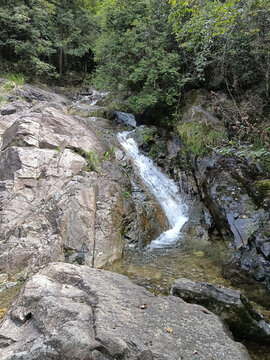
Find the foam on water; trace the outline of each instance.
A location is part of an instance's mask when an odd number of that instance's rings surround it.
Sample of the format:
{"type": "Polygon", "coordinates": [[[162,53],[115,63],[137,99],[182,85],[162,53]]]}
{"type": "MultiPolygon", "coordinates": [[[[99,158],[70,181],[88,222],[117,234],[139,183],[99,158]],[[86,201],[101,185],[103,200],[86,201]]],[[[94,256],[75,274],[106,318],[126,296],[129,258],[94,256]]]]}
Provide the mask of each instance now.
{"type": "Polygon", "coordinates": [[[150,249],[164,247],[172,244],[179,240],[181,234],[180,233],[182,227],[188,219],[186,215],[187,209],[183,202],[176,184],[164,174],[162,172],[159,168],[155,166],[152,160],[146,156],[140,153],[138,146],[132,137],[128,136],[133,132],[124,132],[118,134],[118,138],[122,146],[126,152],[132,159],[139,172],[142,179],[161,206],[166,216],[171,227],[172,228],[164,232],[147,247],[150,249]]]}

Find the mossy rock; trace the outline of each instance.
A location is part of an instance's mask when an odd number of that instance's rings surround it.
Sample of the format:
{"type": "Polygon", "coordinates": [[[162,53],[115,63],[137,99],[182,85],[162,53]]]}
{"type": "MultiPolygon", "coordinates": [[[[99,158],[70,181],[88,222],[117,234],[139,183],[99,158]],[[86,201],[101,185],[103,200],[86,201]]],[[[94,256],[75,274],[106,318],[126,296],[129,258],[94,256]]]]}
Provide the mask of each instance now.
{"type": "Polygon", "coordinates": [[[114,115],[114,112],[111,110],[105,107],[93,107],[95,108],[91,108],[79,109],[73,108],[70,110],[70,114],[74,116],[87,117],[91,117],[104,118],[109,120],[113,119],[114,115]]]}
{"type": "Polygon", "coordinates": [[[206,103],[206,102],[210,100],[210,98],[209,94],[206,90],[202,89],[193,89],[187,93],[185,97],[186,109],[188,109],[197,105],[202,105],[206,103]]]}
{"type": "Polygon", "coordinates": [[[177,129],[179,134],[186,144],[188,150],[195,155],[205,155],[210,152],[213,147],[220,146],[227,137],[226,130],[221,125],[220,127],[214,126],[211,123],[191,121],[191,122],[182,123],[178,125],[177,129]]]}
{"type": "Polygon", "coordinates": [[[260,180],[253,183],[253,184],[260,192],[264,197],[269,196],[270,198],[270,179],[263,179],[265,180],[260,180]]]}
{"type": "Polygon", "coordinates": [[[135,137],[137,142],[141,147],[141,145],[145,145],[155,141],[155,138],[157,134],[157,129],[154,127],[141,126],[137,128],[135,132],[135,137]]]}

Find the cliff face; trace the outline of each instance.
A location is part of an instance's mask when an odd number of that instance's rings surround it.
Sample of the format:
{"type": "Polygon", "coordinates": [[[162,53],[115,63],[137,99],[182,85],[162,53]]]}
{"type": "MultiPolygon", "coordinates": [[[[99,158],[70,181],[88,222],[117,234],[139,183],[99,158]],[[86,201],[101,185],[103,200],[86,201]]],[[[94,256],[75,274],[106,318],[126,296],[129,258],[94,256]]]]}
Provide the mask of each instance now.
{"type": "Polygon", "coordinates": [[[122,218],[124,211],[120,185],[115,181],[109,179],[105,171],[101,173],[90,171],[94,161],[100,157],[109,149],[109,144],[98,136],[89,124],[68,114],[67,107],[69,102],[65,97],[26,85],[15,93],[22,99],[10,102],[2,112],[0,120],[2,126],[1,143],[2,153],[1,174],[1,245],[0,266],[1,272],[11,275],[27,276],[42,264],[55,260],[76,259],[82,263],[99,266],[120,257],[123,249],[123,242],[120,235],[122,218]],[[104,210],[98,208],[97,203],[101,199],[107,206],[106,222],[100,227],[108,236],[114,250],[108,255],[99,256],[98,260],[94,257],[96,238],[96,218],[103,217],[104,210]],[[9,106],[10,112],[5,111],[9,106]]]}
{"type": "MultiPolygon", "coordinates": [[[[124,176],[124,167],[118,164],[115,158],[113,129],[108,130],[108,120],[89,116],[89,112],[83,117],[69,115],[77,110],[76,105],[65,97],[52,92],[31,86],[25,84],[10,95],[6,104],[2,107],[0,120],[1,130],[1,214],[0,271],[16,279],[28,277],[42,265],[51,261],[66,261],[100,267],[121,258],[125,244],[123,235],[126,224],[130,226],[135,221],[142,229],[145,216],[142,211],[138,216],[134,216],[135,204],[124,193],[131,187],[129,177],[124,176]]],[[[163,220],[154,222],[158,224],[156,232],[161,232],[166,225],[163,215],[163,220]]],[[[148,232],[154,231],[151,225],[148,232]]],[[[155,203],[152,208],[158,207],[155,203]]],[[[77,106],[81,109],[81,104],[77,106]]]]}

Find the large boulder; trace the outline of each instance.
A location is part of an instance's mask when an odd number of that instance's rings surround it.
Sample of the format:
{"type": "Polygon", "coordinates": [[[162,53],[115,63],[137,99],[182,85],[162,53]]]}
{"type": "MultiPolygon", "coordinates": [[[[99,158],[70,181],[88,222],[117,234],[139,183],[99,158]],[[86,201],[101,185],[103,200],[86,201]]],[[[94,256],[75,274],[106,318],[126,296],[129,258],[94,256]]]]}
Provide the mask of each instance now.
{"type": "Polygon", "coordinates": [[[183,359],[187,360],[197,358],[201,360],[217,359],[230,360],[246,360],[250,358],[244,346],[233,341],[222,321],[216,316],[200,306],[187,304],[178,298],[156,296],[134,284],[124,276],[83,266],[78,267],[71,264],[55,263],[47,266],[26,283],[4,317],[0,327],[0,356],[2,360],[17,359],[32,360],[47,359],[56,360],[61,359],[84,360],[143,359],[170,360],[183,359]]]}
{"type": "Polygon", "coordinates": [[[204,282],[196,282],[183,278],[179,278],[173,284],[171,290],[172,295],[178,296],[187,302],[204,306],[209,310],[218,315],[225,321],[234,335],[238,338],[244,338],[266,344],[266,343],[270,344],[270,324],[266,323],[261,314],[253,308],[251,304],[245,296],[239,291],[216,285],[204,282]]]}
{"type": "Polygon", "coordinates": [[[2,150],[12,145],[27,146],[33,146],[50,149],[61,149],[68,148],[78,150],[83,150],[86,152],[94,151],[101,155],[110,148],[108,144],[93,131],[83,120],[75,118],[67,114],[65,108],[60,106],[56,108],[50,104],[46,104],[41,103],[32,108],[26,113],[17,116],[16,121],[7,129],[3,135],[2,146],[2,150]]]}

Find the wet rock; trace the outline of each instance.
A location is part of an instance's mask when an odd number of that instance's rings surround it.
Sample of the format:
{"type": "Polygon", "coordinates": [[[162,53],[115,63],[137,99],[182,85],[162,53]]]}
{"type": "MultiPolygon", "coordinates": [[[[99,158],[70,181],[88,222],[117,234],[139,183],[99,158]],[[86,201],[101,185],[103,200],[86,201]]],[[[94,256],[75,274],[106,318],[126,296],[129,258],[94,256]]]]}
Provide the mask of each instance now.
{"type": "Polygon", "coordinates": [[[203,241],[207,241],[211,239],[210,238],[211,232],[213,228],[213,220],[209,212],[205,206],[196,198],[192,200],[194,201],[189,201],[188,218],[189,218],[188,222],[184,225],[182,229],[182,233],[190,239],[194,239],[195,240],[199,239],[203,241]]]}
{"type": "Polygon", "coordinates": [[[197,170],[196,175],[198,184],[201,190],[202,198],[215,220],[216,224],[225,238],[229,240],[233,239],[237,249],[244,245],[247,245],[248,240],[264,223],[268,221],[269,215],[264,209],[258,207],[252,196],[250,195],[245,182],[248,182],[248,176],[245,172],[245,165],[235,163],[233,159],[221,159],[217,158],[200,158],[197,162],[197,170]]]}
{"type": "Polygon", "coordinates": [[[169,228],[168,221],[161,207],[149,192],[149,191],[142,183],[139,177],[135,173],[132,168],[128,166],[126,155],[121,150],[116,148],[115,151],[115,156],[118,166],[113,161],[104,161],[102,167],[106,172],[110,174],[110,178],[121,185],[122,193],[122,198],[124,201],[124,214],[122,230],[122,235],[127,246],[142,248],[158,237],[161,233],[169,228]]]}
{"type": "Polygon", "coordinates": [[[48,265],[26,283],[6,314],[0,326],[0,356],[2,360],[17,359],[22,358],[26,360],[37,359],[93,359],[106,360],[119,358],[123,359],[192,359],[197,356],[202,360],[213,358],[227,360],[246,360],[250,359],[244,346],[233,341],[220,319],[200,306],[188,304],[175,297],[159,297],[134,284],[123,276],[109,272],[91,269],[85,266],[77,267],[73,265],[56,263],[48,265]]]}
{"type": "Polygon", "coordinates": [[[141,150],[149,156],[159,165],[160,160],[162,159],[161,164],[163,164],[166,156],[166,143],[164,138],[165,132],[157,129],[155,126],[145,126],[143,125],[137,128],[136,128],[135,132],[131,135],[135,140],[141,150]]]}
{"type": "Polygon", "coordinates": [[[269,179],[265,179],[263,180],[255,181],[253,184],[254,188],[255,187],[259,194],[260,198],[262,204],[265,209],[270,209],[270,181],[269,179]]]}
{"type": "Polygon", "coordinates": [[[132,180],[130,193],[126,193],[125,206],[127,209],[127,217],[125,220],[124,236],[128,245],[132,247],[137,246],[135,247],[143,248],[160,235],[165,230],[169,229],[169,223],[160,205],[150,195],[147,189],[143,188],[133,181],[132,180]]]}
{"type": "Polygon", "coordinates": [[[270,229],[268,228],[264,229],[262,229],[258,231],[255,235],[255,242],[256,250],[266,258],[264,259],[270,260],[270,229]]]}
{"type": "Polygon", "coordinates": [[[245,296],[240,291],[232,290],[228,288],[204,282],[194,282],[184,278],[182,278],[175,281],[172,286],[171,291],[173,295],[178,296],[187,302],[190,303],[200,304],[221,317],[226,323],[234,335],[238,338],[244,338],[266,344],[266,343],[270,344],[270,324],[266,323],[261,314],[256,311],[245,296]]]}
{"type": "MultiPolygon", "coordinates": [[[[238,274],[237,267],[241,267],[242,271],[241,274],[247,276],[248,274],[258,281],[266,285],[270,291],[270,264],[269,259],[264,256],[262,249],[267,255],[267,251],[269,242],[269,235],[266,241],[264,237],[258,237],[257,243],[253,236],[247,245],[242,247],[234,256],[234,258],[230,260],[229,267],[226,263],[223,271],[225,276],[233,281],[237,281],[238,274]]],[[[258,234],[261,232],[259,230],[258,234]]]]}
{"type": "Polygon", "coordinates": [[[130,126],[135,128],[136,127],[136,123],[135,116],[133,114],[121,112],[120,111],[116,111],[112,114],[114,114],[114,118],[117,122],[122,123],[125,125],[130,126]]]}
{"type": "MultiPolygon", "coordinates": [[[[187,154],[187,162],[182,164],[175,162],[173,166],[189,174],[191,169],[191,175],[187,179],[188,187],[196,195],[196,186],[198,195],[208,210],[213,220],[211,231],[218,230],[223,239],[233,243],[235,250],[233,270],[239,266],[242,270],[240,275],[247,274],[269,286],[269,273],[270,263],[268,257],[269,238],[268,234],[269,212],[268,179],[253,182],[261,174],[255,166],[240,158],[232,155],[228,156],[222,156],[217,153],[208,150],[208,154],[198,156],[187,154]],[[195,186],[191,177],[195,180],[195,186]]],[[[223,131],[226,118],[221,117],[226,116],[231,117],[236,106],[221,92],[207,92],[203,90],[194,90],[187,94],[186,106],[183,112],[183,126],[193,121],[197,124],[205,123],[214,130],[223,131]]],[[[208,143],[204,144],[209,147],[208,143]]]]}
{"type": "Polygon", "coordinates": [[[269,213],[264,207],[259,205],[260,201],[256,189],[252,186],[254,173],[245,162],[241,162],[234,157],[226,158],[215,155],[211,157],[198,158],[195,170],[195,174],[198,186],[200,190],[202,199],[209,210],[214,220],[216,227],[225,239],[234,243],[235,250],[235,262],[257,280],[263,282],[269,287],[269,272],[270,262],[266,255],[270,238],[267,230],[269,219],[269,213]]]}

